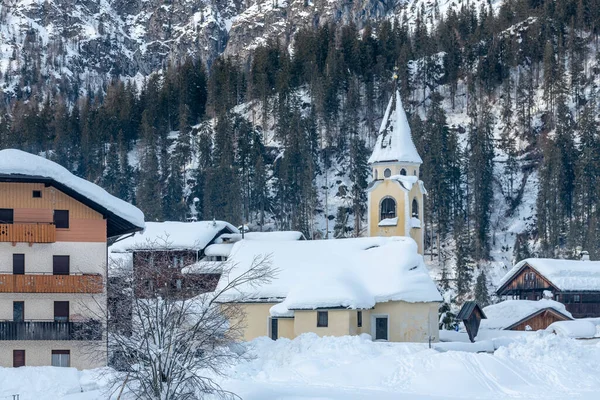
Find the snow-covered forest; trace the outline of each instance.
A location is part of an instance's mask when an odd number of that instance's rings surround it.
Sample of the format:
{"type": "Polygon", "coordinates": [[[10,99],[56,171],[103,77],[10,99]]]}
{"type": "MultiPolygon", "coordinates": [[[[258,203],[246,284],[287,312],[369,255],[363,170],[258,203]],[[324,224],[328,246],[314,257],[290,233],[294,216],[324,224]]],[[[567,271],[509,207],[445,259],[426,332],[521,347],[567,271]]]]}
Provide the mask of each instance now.
{"type": "MultiPolygon", "coordinates": [[[[426,258],[442,287],[459,301],[475,297],[486,304],[491,287],[512,263],[530,255],[576,258],[583,248],[596,260],[600,254],[598,193],[600,140],[597,124],[600,59],[596,58],[600,23],[600,3],[596,0],[507,0],[500,2],[395,2],[366,18],[334,18],[320,5],[306,4],[323,21],[276,31],[281,12],[289,10],[288,23],[300,15],[297,2],[258,2],[242,11],[232,8],[198,12],[196,25],[184,24],[187,1],[166,6],[167,20],[179,23],[158,43],[152,33],[135,31],[120,2],[106,2],[98,11],[108,22],[94,28],[94,34],[76,45],[73,38],[58,46],[57,33],[27,13],[42,3],[10,2],[0,6],[2,105],[0,112],[0,148],[14,147],[42,154],[142,209],[148,221],[216,218],[261,229],[295,229],[314,239],[359,236],[365,232],[366,189],[370,176],[367,160],[397,72],[414,139],[424,162],[421,172],[428,194],[426,202],[426,258]],[[145,67],[119,68],[119,51],[126,53],[133,39],[154,45],[144,50],[145,67]],[[218,46],[210,55],[197,49],[209,26],[229,34],[232,47],[218,46]],[[239,22],[273,24],[239,37],[239,22]],[[182,26],[195,26],[196,33],[178,30],[182,26]],[[94,71],[79,69],[83,65],[94,66],[94,71]]],[[[61,8],[64,2],[45,1],[44,6],[61,8]]],[[[150,18],[158,26],[156,9],[150,18]]]]}

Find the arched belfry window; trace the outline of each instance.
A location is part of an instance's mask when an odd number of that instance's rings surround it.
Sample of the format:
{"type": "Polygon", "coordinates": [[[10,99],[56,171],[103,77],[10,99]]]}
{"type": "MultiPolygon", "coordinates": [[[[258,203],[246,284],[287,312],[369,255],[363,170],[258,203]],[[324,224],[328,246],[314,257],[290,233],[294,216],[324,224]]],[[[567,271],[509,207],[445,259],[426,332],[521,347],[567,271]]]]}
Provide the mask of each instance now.
{"type": "Polygon", "coordinates": [[[396,202],[393,198],[389,197],[385,197],[381,202],[380,205],[380,221],[386,219],[395,218],[396,216],[396,202]]]}
{"type": "Polygon", "coordinates": [[[407,174],[406,170],[403,168],[402,168],[400,172],[400,175],[406,176],[407,174]]]}
{"type": "Polygon", "coordinates": [[[412,202],[412,216],[416,218],[419,218],[419,207],[417,199],[415,197],[412,202]]]}
{"type": "Polygon", "coordinates": [[[378,170],[376,169],[374,169],[374,180],[378,180],[378,170]]]}
{"type": "Polygon", "coordinates": [[[385,178],[389,178],[391,175],[391,170],[388,168],[387,167],[384,171],[384,176],[385,178]]]}

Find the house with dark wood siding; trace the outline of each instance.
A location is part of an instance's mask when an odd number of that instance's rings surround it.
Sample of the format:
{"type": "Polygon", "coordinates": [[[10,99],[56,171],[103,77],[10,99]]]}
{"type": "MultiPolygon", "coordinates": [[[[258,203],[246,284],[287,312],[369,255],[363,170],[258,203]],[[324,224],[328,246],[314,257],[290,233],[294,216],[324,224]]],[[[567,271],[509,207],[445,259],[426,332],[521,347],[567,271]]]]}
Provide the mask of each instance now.
{"type": "Polygon", "coordinates": [[[496,304],[485,307],[483,311],[488,318],[481,321],[481,329],[515,330],[516,331],[531,331],[544,330],[553,323],[559,321],[570,321],[574,317],[566,310],[565,305],[555,301],[546,299],[537,301],[527,300],[506,300],[496,304]]]}
{"type": "Polygon", "coordinates": [[[502,279],[496,292],[498,296],[507,299],[536,300],[544,298],[544,292],[550,292],[554,300],[565,304],[566,308],[575,318],[600,317],[600,262],[593,261],[565,260],[530,258],[522,261],[515,265],[502,279]]]}

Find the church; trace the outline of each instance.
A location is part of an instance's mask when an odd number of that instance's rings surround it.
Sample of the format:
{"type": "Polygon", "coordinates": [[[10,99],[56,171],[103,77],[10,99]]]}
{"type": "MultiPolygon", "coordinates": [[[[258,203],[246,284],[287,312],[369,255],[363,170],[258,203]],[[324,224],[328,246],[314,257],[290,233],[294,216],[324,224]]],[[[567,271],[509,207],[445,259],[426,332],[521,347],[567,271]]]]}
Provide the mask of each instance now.
{"type": "Polygon", "coordinates": [[[422,181],[418,177],[422,160],[418,153],[411,136],[411,132],[399,92],[396,90],[389,102],[381,126],[375,147],[369,161],[372,171],[372,180],[368,187],[368,218],[369,236],[410,236],[417,244],[419,253],[423,255],[424,248],[423,237],[423,196],[427,194],[422,181]]]}
{"type": "MultiPolygon", "coordinates": [[[[216,291],[224,287],[251,268],[257,256],[268,254],[277,274],[271,281],[258,287],[250,284],[219,300],[225,310],[232,306],[242,309],[243,318],[231,319],[231,326],[239,328],[244,341],[267,335],[275,340],[281,337],[292,339],[308,331],[323,336],[370,334],[373,340],[404,342],[423,342],[439,340],[438,309],[442,299],[423,262],[423,197],[426,193],[423,183],[418,177],[422,161],[413,142],[406,114],[403,108],[399,92],[395,90],[385,112],[375,147],[369,161],[373,179],[368,187],[368,237],[344,239],[296,241],[260,241],[242,240],[233,244],[227,256],[231,270],[221,276],[216,291]]],[[[202,272],[202,262],[189,270],[202,272]]]]}

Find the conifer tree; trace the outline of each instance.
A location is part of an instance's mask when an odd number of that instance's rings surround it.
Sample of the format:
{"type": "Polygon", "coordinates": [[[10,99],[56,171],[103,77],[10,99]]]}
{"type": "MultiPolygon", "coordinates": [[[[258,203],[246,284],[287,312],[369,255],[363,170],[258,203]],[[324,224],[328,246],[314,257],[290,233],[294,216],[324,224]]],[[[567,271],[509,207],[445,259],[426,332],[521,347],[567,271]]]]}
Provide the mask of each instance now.
{"type": "Polygon", "coordinates": [[[156,142],[156,135],[153,127],[150,123],[149,111],[145,110],[142,116],[141,130],[142,136],[140,166],[140,176],[136,195],[137,203],[145,215],[146,221],[159,221],[163,220],[163,210],[161,204],[161,193],[162,195],[160,168],[158,156],[158,146],[156,142]]]}
{"type": "Polygon", "coordinates": [[[480,307],[486,307],[490,302],[490,298],[488,290],[487,282],[487,278],[484,270],[481,269],[476,281],[474,292],[474,296],[475,300],[480,307]]]}

